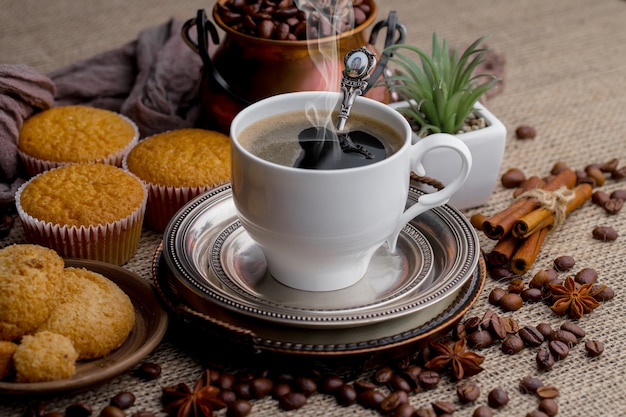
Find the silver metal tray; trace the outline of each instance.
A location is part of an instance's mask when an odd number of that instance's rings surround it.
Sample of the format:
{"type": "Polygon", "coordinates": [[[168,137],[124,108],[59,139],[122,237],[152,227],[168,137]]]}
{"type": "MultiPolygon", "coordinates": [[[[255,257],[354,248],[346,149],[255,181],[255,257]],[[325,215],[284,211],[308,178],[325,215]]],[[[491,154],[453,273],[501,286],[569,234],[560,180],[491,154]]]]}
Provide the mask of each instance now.
{"type": "MultiPolygon", "coordinates": [[[[350,288],[327,292],[309,292],[292,289],[279,283],[268,273],[263,253],[241,226],[234,207],[230,185],[226,185],[195,198],[176,214],[164,233],[163,256],[173,276],[173,283],[195,309],[201,312],[215,314],[216,306],[258,319],[298,327],[341,328],[368,325],[402,317],[454,298],[462,286],[474,273],[479,257],[479,248],[475,231],[464,216],[453,207],[445,206],[428,211],[410,222],[401,233],[397,253],[391,255],[383,246],[377,251],[364,278],[350,288]]],[[[411,187],[407,204],[412,204],[424,193],[411,187]]]]}

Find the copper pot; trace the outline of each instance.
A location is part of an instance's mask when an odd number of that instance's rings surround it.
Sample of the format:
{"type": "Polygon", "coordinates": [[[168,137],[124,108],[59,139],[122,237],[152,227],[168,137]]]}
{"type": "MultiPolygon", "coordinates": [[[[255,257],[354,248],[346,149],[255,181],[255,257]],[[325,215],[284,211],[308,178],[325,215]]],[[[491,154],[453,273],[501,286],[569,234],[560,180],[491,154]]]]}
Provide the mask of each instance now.
{"type": "MultiPolygon", "coordinates": [[[[183,25],[182,36],[187,45],[200,55],[203,61],[203,78],[199,93],[202,107],[199,125],[206,128],[216,129],[227,134],[233,117],[248,104],[276,94],[298,91],[319,91],[326,90],[339,91],[340,74],[343,69],[343,58],[348,51],[367,45],[372,52],[376,52],[375,47],[369,43],[374,43],[376,35],[372,32],[368,43],[364,31],[373,24],[376,17],[377,8],[374,0],[366,0],[371,5],[371,12],[366,21],[352,30],[330,37],[311,40],[284,41],[260,38],[237,32],[226,24],[219,15],[217,5],[213,9],[213,20],[226,34],[220,44],[216,28],[206,17],[204,10],[199,10],[196,18],[190,19],[183,25]],[[321,58],[320,47],[326,47],[335,42],[338,46],[337,62],[326,63],[337,68],[338,73],[334,85],[329,85],[314,63],[321,58]],[[209,40],[218,46],[213,55],[209,54],[209,40]]],[[[377,29],[388,26],[387,44],[391,38],[394,43],[402,42],[405,34],[404,26],[396,23],[394,13],[393,28],[385,21],[377,23],[377,29]],[[400,33],[394,40],[396,28],[400,33]]],[[[384,102],[390,102],[389,93],[385,87],[370,88],[366,96],[384,102]]],[[[380,75],[380,70],[373,73],[380,75]]],[[[380,60],[379,66],[384,63],[380,60]]]]}

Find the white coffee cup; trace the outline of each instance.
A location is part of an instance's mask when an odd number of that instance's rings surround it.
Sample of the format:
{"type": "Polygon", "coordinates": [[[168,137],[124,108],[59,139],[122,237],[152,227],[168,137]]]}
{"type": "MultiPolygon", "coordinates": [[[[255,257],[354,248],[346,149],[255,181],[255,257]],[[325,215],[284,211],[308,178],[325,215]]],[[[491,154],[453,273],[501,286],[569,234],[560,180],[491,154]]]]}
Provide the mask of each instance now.
{"type": "Polygon", "coordinates": [[[295,289],[313,291],[333,291],[353,285],[364,276],[374,252],[386,242],[391,252],[395,251],[397,238],[404,225],[423,212],[446,203],[463,184],[471,169],[471,155],[466,145],[449,134],[433,134],[412,144],[412,132],[409,124],[401,114],[385,104],[363,97],[357,97],[350,116],[361,115],[376,120],[398,132],[404,140],[400,149],[385,159],[369,165],[353,168],[329,170],[303,169],[276,164],[257,157],[243,147],[237,138],[247,127],[268,117],[295,111],[303,111],[313,103],[330,103],[331,109],[340,104],[340,93],[326,92],[296,92],[277,95],[252,104],[237,114],[231,125],[232,171],[232,188],[234,204],[243,227],[264,252],[270,273],[277,281],[295,289]],[[442,190],[421,196],[417,203],[406,209],[411,171],[424,176],[421,160],[428,151],[440,147],[454,149],[463,161],[458,177],[442,190]]]}

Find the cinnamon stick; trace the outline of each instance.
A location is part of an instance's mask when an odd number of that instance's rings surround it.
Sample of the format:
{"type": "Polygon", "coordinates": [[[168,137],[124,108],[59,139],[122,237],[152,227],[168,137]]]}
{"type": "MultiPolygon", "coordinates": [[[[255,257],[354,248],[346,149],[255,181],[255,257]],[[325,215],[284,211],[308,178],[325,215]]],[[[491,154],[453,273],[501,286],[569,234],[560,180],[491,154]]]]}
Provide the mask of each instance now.
{"type": "Polygon", "coordinates": [[[497,242],[494,246],[491,251],[488,255],[489,264],[493,266],[504,266],[509,264],[512,257],[520,241],[519,239],[511,234],[508,234],[497,242]]]}
{"type": "Polygon", "coordinates": [[[510,265],[512,271],[516,274],[520,275],[526,273],[530,268],[534,262],[548,233],[549,227],[544,227],[537,232],[524,239],[512,257],[510,265]]]}
{"type": "MultiPolygon", "coordinates": [[[[539,208],[519,218],[515,223],[512,230],[512,234],[519,238],[526,238],[537,231],[553,224],[555,219],[554,212],[545,208],[539,208]]],[[[581,184],[573,189],[574,194],[573,198],[567,202],[565,210],[565,215],[567,215],[591,198],[592,192],[592,187],[588,184],[581,184]]]]}
{"type": "Polygon", "coordinates": [[[541,188],[545,186],[545,181],[537,176],[531,176],[519,187],[513,192],[513,197],[516,198],[523,193],[532,189],[541,188]]]}
{"type": "MultiPolygon", "coordinates": [[[[531,212],[540,206],[540,202],[535,198],[525,198],[515,201],[512,205],[488,219],[483,224],[483,231],[488,238],[495,240],[499,240],[511,230],[516,220],[525,215],[531,212]]],[[[576,183],[576,175],[574,171],[568,168],[562,171],[545,184],[542,188],[547,191],[555,191],[564,186],[571,189],[576,183]]]]}

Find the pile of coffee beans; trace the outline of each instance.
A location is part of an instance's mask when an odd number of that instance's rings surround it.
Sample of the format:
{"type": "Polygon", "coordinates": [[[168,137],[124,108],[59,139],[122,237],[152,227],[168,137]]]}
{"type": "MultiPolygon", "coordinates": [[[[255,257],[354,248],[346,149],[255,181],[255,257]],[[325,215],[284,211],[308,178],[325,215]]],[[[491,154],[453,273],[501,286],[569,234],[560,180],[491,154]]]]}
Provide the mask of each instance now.
{"type": "Polygon", "coordinates": [[[343,33],[361,24],[368,18],[372,11],[370,3],[363,0],[340,0],[336,2],[313,0],[300,2],[297,6],[295,0],[228,0],[217,4],[217,12],[223,22],[236,31],[252,36],[265,39],[284,40],[292,41],[322,38],[343,33]]]}

